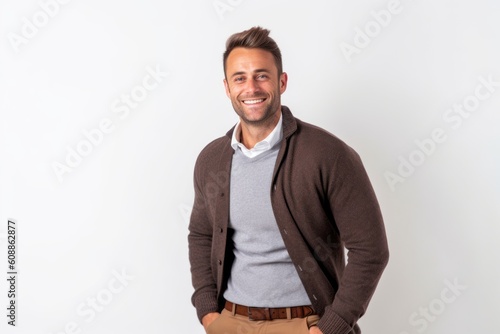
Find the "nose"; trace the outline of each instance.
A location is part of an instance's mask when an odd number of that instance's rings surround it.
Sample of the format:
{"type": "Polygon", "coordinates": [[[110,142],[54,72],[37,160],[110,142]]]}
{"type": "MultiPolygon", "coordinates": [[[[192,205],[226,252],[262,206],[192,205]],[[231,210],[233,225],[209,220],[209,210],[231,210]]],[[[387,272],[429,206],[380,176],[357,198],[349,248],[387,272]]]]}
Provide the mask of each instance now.
{"type": "Polygon", "coordinates": [[[246,86],[245,88],[248,94],[249,93],[254,93],[258,91],[259,91],[259,86],[257,81],[253,78],[249,78],[246,82],[246,86]]]}

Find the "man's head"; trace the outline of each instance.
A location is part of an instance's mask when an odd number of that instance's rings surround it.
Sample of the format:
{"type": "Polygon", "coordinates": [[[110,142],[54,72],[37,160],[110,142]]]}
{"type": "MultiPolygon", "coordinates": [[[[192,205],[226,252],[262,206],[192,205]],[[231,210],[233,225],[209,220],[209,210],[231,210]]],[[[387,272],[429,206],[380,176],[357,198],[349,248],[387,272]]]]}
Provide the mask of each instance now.
{"type": "Polygon", "coordinates": [[[275,41],[269,37],[269,31],[259,27],[255,27],[248,30],[232,35],[227,42],[223,60],[225,76],[224,83],[227,95],[231,100],[234,109],[244,123],[255,125],[275,124],[279,118],[279,112],[281,105],[280,95],[286,90],[287,82],[287,74],[283,72],[282,67],[281,53],[275,41]]]}
{"type": "Polygon", "coordinates": [[[239,47],[253,49],[259,49],[267,51],[271,53],[274,59],[278,71],[278,75],[282,74],[283,70],[281,53],[279,48],[275,41],[269,36],[270,32],[269,30],[259,27],[254,27],[239,33],[236,33],[229,37],[226,43],[226,50],[223,55],[223,62],[224,72],[227,80],[226,66],[227,68],[227,59],[232,50],[239,47]]]}

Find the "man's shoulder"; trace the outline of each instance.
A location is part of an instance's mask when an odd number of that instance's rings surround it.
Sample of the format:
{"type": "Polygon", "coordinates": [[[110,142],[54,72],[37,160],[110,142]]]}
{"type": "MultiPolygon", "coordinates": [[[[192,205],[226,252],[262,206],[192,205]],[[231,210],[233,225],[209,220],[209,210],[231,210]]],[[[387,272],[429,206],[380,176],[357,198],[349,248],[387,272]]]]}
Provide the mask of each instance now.
{"type": "Polygon", "coordinates": [[[220,162],[224,155],[229,156],[232,151],[231,143],[231,139],[227,134],[215,139],[210,142],[202,149],[198,155],[196,162],[196,167],[202,169],[211,168],[220,162]]]}
{"type": "Polygon", "coordinates": [[[312,163],[322,160],[326,157],[335,159],[347,156],[356,157],[358,153],[341,139],[327,130],[321,127],[304,121],[294,116],[288,107],[283,106],[284,124],[284,134],[290,142],[294,152],[302,157],[306,157],[310,158],[312,163]]]}
{"type": "Polygon", "coordinates": [[[296,142],[300,145],[303,145],[320,149],[324,149],[329,150],[334,149],[343,151],[346,150],[350,151],[353,150],[348,144],[337,136],[333,134],[327,130],[321,127],[301,120],[296,118],[297,124],[297,131],[296,135],[299,140],[296,142]]]}
{"type": "Polygon", "coordinates": [[[297,120],[297,130],[295,134],[295,138],[290,138],[290,143],[293,154],[293,159],[298,159],[302,167],[306,169],[320,169],[328,173],[339,173],[349,172],[362,166],[362,162],[358,153],[350,146],[340,138],[323,128],[303,121],[297,120]]]}

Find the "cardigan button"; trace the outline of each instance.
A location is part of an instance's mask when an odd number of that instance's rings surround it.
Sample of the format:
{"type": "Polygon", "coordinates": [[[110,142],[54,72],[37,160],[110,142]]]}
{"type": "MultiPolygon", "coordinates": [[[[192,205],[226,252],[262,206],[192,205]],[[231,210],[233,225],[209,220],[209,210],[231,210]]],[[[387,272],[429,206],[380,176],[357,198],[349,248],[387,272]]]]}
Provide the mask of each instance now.
{"type": "Polygon", "coordinates": [[[222,261],[220,260],[218,260],[218,264],[221,265],[222,265],[222,261]]]}

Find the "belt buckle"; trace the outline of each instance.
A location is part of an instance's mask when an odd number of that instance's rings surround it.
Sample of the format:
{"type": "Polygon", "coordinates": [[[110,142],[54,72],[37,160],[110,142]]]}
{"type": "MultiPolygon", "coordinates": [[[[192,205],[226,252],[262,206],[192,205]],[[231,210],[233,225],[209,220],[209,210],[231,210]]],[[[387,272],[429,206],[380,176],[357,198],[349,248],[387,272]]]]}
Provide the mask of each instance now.
{"type": "Polygon", "coordinates": [[[253,321],[266,320],[272,320],[271,313],[269,308],[248,307],[248,314],[249,320],[253,321]]]}

